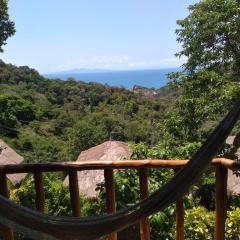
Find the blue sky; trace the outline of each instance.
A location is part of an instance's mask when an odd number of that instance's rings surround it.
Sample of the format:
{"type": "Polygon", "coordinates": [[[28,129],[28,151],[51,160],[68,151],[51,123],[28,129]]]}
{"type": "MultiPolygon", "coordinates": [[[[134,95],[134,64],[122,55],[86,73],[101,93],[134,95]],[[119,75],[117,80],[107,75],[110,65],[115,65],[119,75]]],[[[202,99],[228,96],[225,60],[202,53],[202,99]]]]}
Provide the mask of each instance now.
{"type": "Polygon", "coordinates": [[[4,47],[5,52],[0,54],[0,58],[9,63],[20,65],[27,65],[36,69],[42,73],[48,73],[81,68],[100,69],[141,69],[175,67],[180,66],[184,59],[178,60],[173,56],[181,47],[176,41],[175,29],[177,28],[176,20],[184,18],[188,13],[187,6],[198,1],[194,0],[109,0],[40,0],[9,0],[9,10],[11,19],[15,21],[17,31],[14,37],[8,38],[8,44],[4,47]]]}

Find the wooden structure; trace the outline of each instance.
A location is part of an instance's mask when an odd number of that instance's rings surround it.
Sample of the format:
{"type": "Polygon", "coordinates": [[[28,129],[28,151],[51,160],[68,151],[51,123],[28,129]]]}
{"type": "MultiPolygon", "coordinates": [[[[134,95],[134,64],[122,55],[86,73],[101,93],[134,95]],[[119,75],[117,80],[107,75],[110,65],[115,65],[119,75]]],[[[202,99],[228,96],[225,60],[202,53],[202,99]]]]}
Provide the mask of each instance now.
{"type": "MultiPolygon", "coordinates": [[[[11,164],[20,164],[23,162],[24,158],[17,153],[9,146],[2,140],[0,138],[0,165],[11,164]]],[[[19,174],[12,174],[8,176],[8,178],[14,186],[22,182],[21,181],[25,178],[26,174],[25,173],[21,173],[19,174]]]]}
{"type": "MultiPolygon", "coordinates": [[[[228,196],[229,198],[233,198],[239,195],[240,195],[240,173],[239,171],[235,172],[231,171],[228,171],[228,177],[227,181],[228,183],[227,188],[228,196]]],[[[235,136],[230,136],[226,139],[226,143],[230,146],[230,150],[227,156],[227,157],[231,159],[235,159],[238,161],[240,161],[240,133],[239,133],[235,136]]]]}
{"type": "MultiPolygon", "coordinates": [[[[48,172],[63,171],[69,173],[69,187],[71,199],[72,211],[73,216],[80,217],[81,209],[79,196],[77,172],[81,171],[101,169],[104,171],[105,183],[107,196],[106,201],[107,213],[116,213],[116,201],[114,180],[114,176],[113,172],[121,169],[137,171],[139,172],[139,178],[141,199],[145,199],[148,195],[148,169],[153,168],[166,168],[179,169],[184,167],[188,164],[188,160],[126,160],[124,161],[105,161],[70,163],[35,164],[7,165],[1,166],[0,171],[0,194],[8,198],[9,196],[6,181],[6,174],[25,173],[33,173],[35,183],[36,197],[36,207],[39,212],[44,212],[44,206],[45,200],[43,186],[42,176],[44,172],[48,172]]],[[[226,182],[227,176],[227,169],[236,170],[240,170],[240,163],[230,160],[222,158],[212,159],[210,167],[216,172],[216,201],[215,240],[224,240],[224,234],[226,215],[226,208],[227,186],[226,182]]],[[[184,210],[182,197],[176,201],[176,240],[184,240],[184,210]]],[[[150,231],[148,218],[143,218],[140,222],[140,232],[141,240],[150,240],[150,231]]],[[[12,240],[13,236],[11,228],[1,226],[6,240],[12,240]]],[[[109,234],[109,240],[117,240],[117,233],[116,232],[109,234]]]]}

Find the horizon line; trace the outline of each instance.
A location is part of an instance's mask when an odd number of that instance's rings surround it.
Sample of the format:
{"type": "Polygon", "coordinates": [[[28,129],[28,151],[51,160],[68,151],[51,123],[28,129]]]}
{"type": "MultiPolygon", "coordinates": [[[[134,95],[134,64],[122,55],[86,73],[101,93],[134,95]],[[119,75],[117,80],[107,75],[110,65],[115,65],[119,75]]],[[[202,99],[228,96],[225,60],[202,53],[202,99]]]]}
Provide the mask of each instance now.
{"type": "Polygon", "coordinates": [[[156,70],[173,69],[180,69],[183,67],[181,66],[173,66],[171,67],[163,67],[145,68],[127,69],[113,69],[95,68],[86,68],[72,69],[60,71],[52,72],[48,72],[44,73],[42,72],[38,72],[42,75],[46,75],[63,74],[77,74],[81,73],[85,74],[92,73],[99,73],[116,72],[121,72],[138,71],[145,71],[156,70]],[[80,72],[77,72],[78,71],[80,72]]]}

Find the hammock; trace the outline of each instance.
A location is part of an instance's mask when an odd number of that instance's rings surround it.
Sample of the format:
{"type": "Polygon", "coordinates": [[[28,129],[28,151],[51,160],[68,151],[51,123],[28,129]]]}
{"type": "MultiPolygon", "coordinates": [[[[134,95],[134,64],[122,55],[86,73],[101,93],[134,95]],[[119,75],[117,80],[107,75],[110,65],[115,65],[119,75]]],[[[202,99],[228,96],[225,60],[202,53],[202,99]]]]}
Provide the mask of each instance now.
{"type": "Polygon", "coordinates": [[[188,164],[173,177],[168,183],[144,200],[131,207],[121,210],[114,214],[110,214],[96,217],[84,217],[80,218],[68,217],[55,217],[40,213],[16,204],[13,202],[1,196],[0,197],[0,222],[31,236],[31,238],[37,239],[42,233],[55,239],[95,240],[112,232],[119,231],[138,222],[142,219],[148,216],[164,209],[184,195],[192,184],[200,177],[202,173],[208,166],[211,160],[222,145],[240,116],[240,98],[234,105],[227,115],[213,132],[203,145],[191,159],[188,164]]]}

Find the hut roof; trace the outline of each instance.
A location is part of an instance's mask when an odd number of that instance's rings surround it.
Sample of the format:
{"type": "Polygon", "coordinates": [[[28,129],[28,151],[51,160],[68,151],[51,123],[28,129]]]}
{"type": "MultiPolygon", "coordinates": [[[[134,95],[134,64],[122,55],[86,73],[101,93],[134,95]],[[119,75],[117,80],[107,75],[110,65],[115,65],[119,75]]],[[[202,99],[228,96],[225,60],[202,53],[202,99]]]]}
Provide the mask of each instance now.
{"type": "MultiPolygon", "coordinates": [[[[82,152],[81,153],[76,161],[95,161],[99,160],[106,161],[123,160],[130,157],[132,153],[128,144],[120,141],[108,141],[96,146],[82,152]]],[[[82,171],[78,172],[78,179],[79,189],[80,193],[88,197],[92,198],[97,197],[96,186],[100,183],[104,181],[104,170],[89,170],[87,171],[82,171]]],[[[65,178],[65,184],[68,184],[68,177],[65,178]]]]}
{"type": "MultiPolygon", "coordinates": [[[[240,195],[240,177],[233,173],[233,171],[229,170],[228,171],[228,187],[227,185],[228,191],[228,195],[233,196],[240,195]]],[[[232,153],[231,155],[234,155],[235,160],[236,160],[240,161],[240,136],[238,133],[237,136],[229,136],[226,141],[227,144],[231,145],[232,153]]]]}
{"type": "MultiPolygon", "coordinates": [[[[11,164],[19,164],[23,162],[24,158],[17,153],[2,140],[0,138],[0,165],[11,164]]],[[[8,174],[7,176],[10,181],[11,181],[13,185],[15,185],[19,183],[23,180],[26,175],[26,174],[22,173],[24,174],[8,174]]]]}
{"type": "Polygon", "coordinates": [[[233,145],[235,137],[236,136],[230,136],[226,139],[226,143],[230,145],[233,145]]]}

